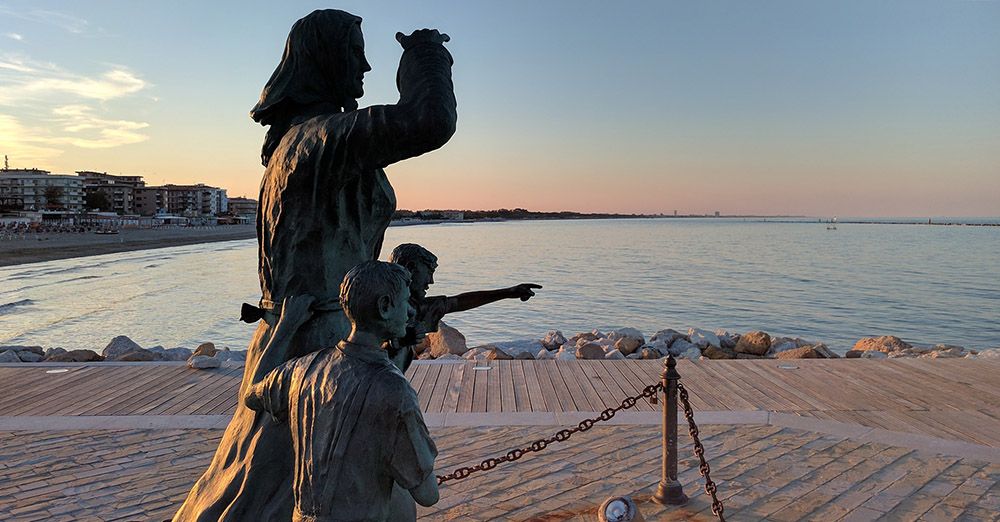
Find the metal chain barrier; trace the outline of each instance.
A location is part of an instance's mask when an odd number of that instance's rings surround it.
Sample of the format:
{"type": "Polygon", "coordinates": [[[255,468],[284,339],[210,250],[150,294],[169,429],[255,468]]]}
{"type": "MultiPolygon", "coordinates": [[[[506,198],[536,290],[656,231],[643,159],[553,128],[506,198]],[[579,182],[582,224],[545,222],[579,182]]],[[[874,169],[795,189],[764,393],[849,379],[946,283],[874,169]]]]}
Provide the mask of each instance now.
{"type": "Polygon", "coordinates": [[[458,468],[448,475],[437,475],[438,485],[451,481],[464,479],[476,472],[492,470],[500,464],[515,461],[529,453],[542,451],[555,442],[563,442],[569,439],[573,434],[589,430],[598,422],[611,420],[617,412],[635,407],[639,400],[644,398],[655,404],[657,400],[657,394],[663,391],[663,383],[658,383],[645,387],[640,395],[624,399],[619,407],[606,409],[596,418],[583,420],[575,427],[561,430],[551,437],[537,440],[522,448],[512,450],[503,455],[493,458],[488,458],[476,466],[458,468]]]}
{"type": "Polygon", "coordinates": [[[718,517],[720,521],[725,522],[723,503],[717,499],[717,487],[710,477],[710,467],[704,456],[704,448],[699,438],[699,430],[694,420],[694,413],[689,401],[688,392],[681,382],[677,382],[678,396],[682,404],[685,416],[689,425],[689,431],[694,443],[694,451],[700,462],[699,469],[701,475],[705,480],[704,490],[712,497],[712,513],[718,517]]]}

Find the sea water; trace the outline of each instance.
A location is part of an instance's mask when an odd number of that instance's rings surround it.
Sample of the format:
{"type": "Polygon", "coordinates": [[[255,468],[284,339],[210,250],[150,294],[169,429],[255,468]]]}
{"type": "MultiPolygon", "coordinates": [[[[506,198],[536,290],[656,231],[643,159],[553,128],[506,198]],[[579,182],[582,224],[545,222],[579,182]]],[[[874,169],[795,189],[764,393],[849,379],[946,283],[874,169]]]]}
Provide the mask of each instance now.
{"type": "MultiPolygon", "coordinates": [[[[383,259],[397,243],[418,242],[439,256],[439,267],[429,295],[454,294],[531,282],[544,286],[530,301],[506,300],[444,319],[465,334],[470,345],[506,340],[538,338],[553,328],[568,336],[581,331],[636,327],[648,336],[660,329],[696,327],[744,332],[753,329],[825,343],[842,353],[863,336],[894,334],[914,344],[952,343],[970,348],[1000,347],[1000,227],[863,224],[838,224],[836,231],[817,221],[710,219],[653,219],[520,221],[392,227],[387,231],[383,259]]],[[[111,254],[0,268],[0,344],[29,344],[50,347],[102,349],[114,335],[127,335],[142,346],[193,347],[204,341],[244,350],[255,327],[238,321],[241,302],[256,303],[259,296],[254,239],[111,254]]]]}

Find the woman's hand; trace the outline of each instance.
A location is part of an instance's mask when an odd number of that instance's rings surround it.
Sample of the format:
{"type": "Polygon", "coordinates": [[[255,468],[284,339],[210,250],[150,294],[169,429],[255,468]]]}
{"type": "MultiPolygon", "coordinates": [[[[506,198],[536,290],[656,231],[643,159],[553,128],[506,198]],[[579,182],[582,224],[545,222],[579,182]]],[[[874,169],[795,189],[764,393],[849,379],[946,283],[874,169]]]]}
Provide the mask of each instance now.
{"type": "Polygon", "coordinates": [[[311,307],[315,300],[313,296],[306,294],[297,296],[289,296],[285,297],[282,303],[280,316],[277,327],[283,325],[287,327],[298,327],[305,323],[312,315],[311,307]]]}
{"type": "Polygon", "coordinates": [[[397,32],[395,36],[397,40],[405,50],[409,49],[418,44],[423,43],[437,43],[442,44],[450,41],[450,37],[446,34],[441,33],[435,29],[426,29],[414,30],[409,36],[405,35],[401,32],[397,32]]]}

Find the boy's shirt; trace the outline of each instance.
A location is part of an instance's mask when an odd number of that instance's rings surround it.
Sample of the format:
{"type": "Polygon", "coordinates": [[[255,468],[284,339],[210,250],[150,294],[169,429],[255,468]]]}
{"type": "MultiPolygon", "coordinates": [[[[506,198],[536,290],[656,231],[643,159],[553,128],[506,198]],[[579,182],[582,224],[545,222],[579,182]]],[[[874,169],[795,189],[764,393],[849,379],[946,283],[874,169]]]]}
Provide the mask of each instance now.
{"type": "Polygon", "coordinates": [[[287,419],[292,431],[295,460],[294,486],[296,501],[294,520],[337,521],[386,520],[394,481],[407,490],[414,488],[432,473],[437,451],[423,420],[416,394],[404,376],[392,363],[384,350],[342,341],[338,346],[295,359],[275,369],[250,390],[248,399],[258,403],[278,419],[287,419]]]}

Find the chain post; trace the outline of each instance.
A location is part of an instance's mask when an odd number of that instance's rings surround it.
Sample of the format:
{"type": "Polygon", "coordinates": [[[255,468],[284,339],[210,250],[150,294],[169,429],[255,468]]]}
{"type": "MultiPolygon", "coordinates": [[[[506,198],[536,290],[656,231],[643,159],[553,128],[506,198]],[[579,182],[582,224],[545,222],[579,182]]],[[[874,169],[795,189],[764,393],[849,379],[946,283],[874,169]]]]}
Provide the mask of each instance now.
{"type": "Polygon", "coordinates": [[[678,416],[677,403],[678,383],[680,376],[676,369],[676,359],[669,354],[664,363],[661,379],[665,397],[662,408],[663,414],[662,455],[662,478],[652,499],[662,505],[684,505],[688,500],[678,479],[677,425],[678,416]]]}

